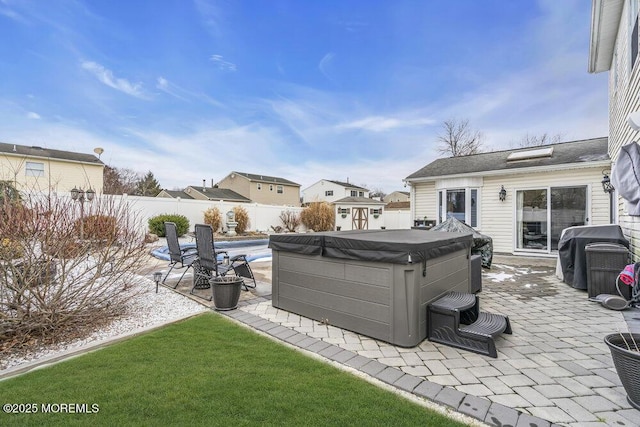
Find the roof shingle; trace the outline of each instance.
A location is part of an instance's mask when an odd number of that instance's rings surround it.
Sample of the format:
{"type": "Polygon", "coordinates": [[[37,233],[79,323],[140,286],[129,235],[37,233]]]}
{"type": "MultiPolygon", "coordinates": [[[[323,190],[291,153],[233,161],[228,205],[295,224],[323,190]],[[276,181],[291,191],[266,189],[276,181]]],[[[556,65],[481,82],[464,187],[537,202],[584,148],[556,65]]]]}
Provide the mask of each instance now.
{"type": "Polygon", "coordinates": [[[558,166],[585,162],[604,161],[609,160],[608,149],[608,137],[567,142],[549,145],[483,153],[472,155],[437,159],[405,178],[409,181],[416,179],[452,175],[459,175],[484,172],[506,170],[515,170],[524,168],[548,166],[558,166]],[[507,161],[508,156],[512,153],[536,150],[544,147],[553,147],[553,152],[551,156],[519,161],[507,161]]]}

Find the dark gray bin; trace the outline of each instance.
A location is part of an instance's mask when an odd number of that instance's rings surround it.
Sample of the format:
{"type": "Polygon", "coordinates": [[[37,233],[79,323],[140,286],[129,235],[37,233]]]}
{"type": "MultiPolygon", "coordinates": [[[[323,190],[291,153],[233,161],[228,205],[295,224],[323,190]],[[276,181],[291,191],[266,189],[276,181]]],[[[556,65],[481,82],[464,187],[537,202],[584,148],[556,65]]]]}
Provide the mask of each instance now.
{"type": "Polygon", "coordinates": [[[415,347],[427,337],[427,305],[450,291],[470,292],[470,251],[472,236],[458,233],[426,233],[420,230],[372,230],[368,231],[314,233],[313,240],[307,235],[273,235],[269,239],[272,252],[272,303],[274,307],[292,312],[325,323],[404,347],[415,347]]]}
{"type": "MultiPolygon", "coordinates": [[[[587,274],[587,285],[588,297],[594,297],[600,294],[608,294],[619,295],[616,284],[618,276],[629,262],[629,256],[628,249],[622,245],[614,243],[592,243],[585,246],[585,250],[587,274]]],[[[631,297],[631,287],[623,283],[619,286],[623,297],[629,300],[631,297]]]]}

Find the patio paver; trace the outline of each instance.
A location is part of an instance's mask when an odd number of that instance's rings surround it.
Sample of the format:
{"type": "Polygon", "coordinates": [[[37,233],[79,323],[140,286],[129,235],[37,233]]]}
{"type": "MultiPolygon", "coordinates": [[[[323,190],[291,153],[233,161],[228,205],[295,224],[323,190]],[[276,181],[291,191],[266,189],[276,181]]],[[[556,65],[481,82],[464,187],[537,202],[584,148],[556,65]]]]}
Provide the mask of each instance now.
{"type": "MultiPolygon", "coordinates": [[[[514,335],[505,335],[496,340],[499,355],[496,359],[425,341],[413,348],[401,348],[272,307],[269,294],[263,294],[258,298],[247,297],[235,311],[222,313],[279,339],[337,362],[419,397],[447,406],[490,425],[534,426],[543,427],[554,425],[640,425],[640,412],[631,407],[617,377],[609,351],[603,340],[606,334],[620,330],[640,330],[640,310],[634,309],[623,312],[613,311],[588,301],[585,291],[575,289],[555,278],[553,267],[501,264],[496,256],[491,270],[483,270],[483,289],[480,295],[482,310],[509,315],[514,335]]],[[[520,263],[528,262],[526,258],[519,258],[520,263]]]]}

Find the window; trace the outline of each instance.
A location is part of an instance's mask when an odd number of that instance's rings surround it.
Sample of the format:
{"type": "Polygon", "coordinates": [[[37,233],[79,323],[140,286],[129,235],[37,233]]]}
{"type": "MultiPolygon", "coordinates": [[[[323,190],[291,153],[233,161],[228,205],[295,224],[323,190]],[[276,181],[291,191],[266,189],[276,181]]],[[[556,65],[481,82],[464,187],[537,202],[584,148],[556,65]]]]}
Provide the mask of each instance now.
{"type": "Polygon", "coordinates": [[[355,190],[351,190],[350,195],[353,197],[357,197],[357,191],[355,190]]]}
{"type": "Polygon", "coordinates": [[[453,217],[462,222],[474,227],[478,227],[479,223],[478,216],[478,189],[467,188],[463,189],[454,189],[440,190],[438,196],[438,221],[442,222],[448,218],[453,217]]]}
{"type": "Polygon", "coordinates": [[[364,192],[360,191],[358,194],[359,197],[364,197],[364,192]]]}
{"type": "Polygon", "coordinates": [[[28,162],[27,160],[26,165],[26,174],[24,175],[28,176],[39,177],[44,176],[44,163],[32,162],[28,162]]]}
{"type": "Polygon", "coordinates": [[[257,183],[257,189],[260,190],[262,189],[262,185],[261,183],[257,183]]]}
{"type": "Polygon", "coordinates": [[[276,192],[279,194],[283,194],[283,186],[279,185],[276,188],[276,192]]]}
{"type": "Polygon", "coordinates": [[[338,214],[349,214],[350,212],[350,208],[338,208],[338,214]]]}
{"type": "Polygon", "coordinates": [[[333,190],[328,190],[326,191],[325,192],[325,196],[333,196],[333,190]]]}
{"type": "Polygon", "coordinates": [[[371,208],[370,211],[370,213],[374,215],[378,215],[382,214],[382,208],[371,208]]]}

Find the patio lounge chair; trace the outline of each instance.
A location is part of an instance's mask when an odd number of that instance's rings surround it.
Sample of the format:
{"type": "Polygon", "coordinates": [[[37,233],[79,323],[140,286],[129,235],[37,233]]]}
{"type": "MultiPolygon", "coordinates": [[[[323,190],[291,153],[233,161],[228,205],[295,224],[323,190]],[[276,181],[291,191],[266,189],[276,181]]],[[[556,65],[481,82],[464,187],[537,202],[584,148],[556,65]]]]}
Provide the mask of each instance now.
{"type": "Polygon", "coordinates": [[[176,224],[172,222],[164,222],[165,232],[170,258],[169,269],[162,282],[163,286],[168,276],[175,267],[179,264],[179,268],[186,268],[178,281],[173,288],[176,289],[180,282],[196,258],[197,252],[195,248],[187,248],[185,249],[181,248],[179,243],[176,224]]]}
{"type": "Polygon", "coordinates": [[[238,276],[244,277],[253,280],[253,285],[249,286],[243,280],[243,286],[247,291],[249,287],[255,288],[256,284],[253,274],[245,255],[236,255],[230,258],[227,254],[227,251],[216,251],[214,247],[213,230],[211,226],[203,224],[195,224],[196,247],[198,256],[194,262],[194,285],[190,293],[193,293],[195,289],[209,288],[209,280],[211,277],[224,276],[231,270],[238,276]]]}

